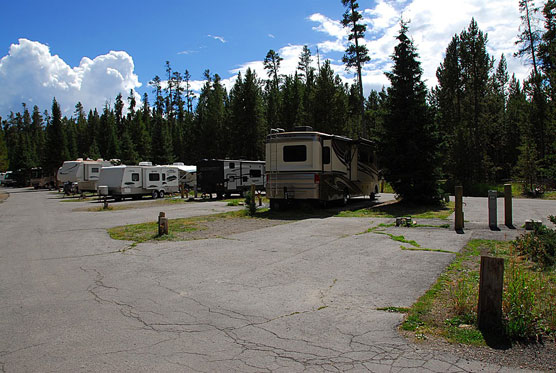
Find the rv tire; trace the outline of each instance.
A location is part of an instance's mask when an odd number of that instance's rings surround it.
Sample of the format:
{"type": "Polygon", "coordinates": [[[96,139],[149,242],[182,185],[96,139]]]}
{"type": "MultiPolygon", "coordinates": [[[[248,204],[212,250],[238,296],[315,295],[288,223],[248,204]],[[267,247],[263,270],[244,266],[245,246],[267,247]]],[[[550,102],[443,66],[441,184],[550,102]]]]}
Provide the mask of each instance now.
{"type": "Polygon", "coordinates": [[[158,197],[158,191],[154,190],[153,190],[151,194],[151,195],[153,199],[157,199],[158,197]]]}
{"type": "Polygon", "coordinates": [[[160,190],[158,193],[159,198],[162,198],[160,199],[164,198],[165,194],[164,190],[160,190]]]}
{"type": "Polygon", "coordinates": [[[345,207],[347,205],[350,198],[349,194],[346,189],[346,191],[344,191],[342,203],[345,207]]]}

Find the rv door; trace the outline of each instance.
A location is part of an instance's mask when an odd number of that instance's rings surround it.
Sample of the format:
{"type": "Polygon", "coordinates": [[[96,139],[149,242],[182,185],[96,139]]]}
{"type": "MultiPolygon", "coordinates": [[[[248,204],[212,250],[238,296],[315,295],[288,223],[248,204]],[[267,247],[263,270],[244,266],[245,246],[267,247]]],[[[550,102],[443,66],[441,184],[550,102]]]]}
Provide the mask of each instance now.
{"type": "Polygon", "coordinates": [[[242,184],[241,176],[240,172],[241,166],[240,162],[225,162],[224,167],[224,175],[226,190],[231,191],[239,190],[238,189],[242,184]]]}
{"type": "Polygon", "coordinates": [[[99,178],[100,172],[100,168],[101,168],[100,164],[84,164],[84,169],[85,173],[84,178],[85,181],[96,180],[100,179],[99,178]]]}

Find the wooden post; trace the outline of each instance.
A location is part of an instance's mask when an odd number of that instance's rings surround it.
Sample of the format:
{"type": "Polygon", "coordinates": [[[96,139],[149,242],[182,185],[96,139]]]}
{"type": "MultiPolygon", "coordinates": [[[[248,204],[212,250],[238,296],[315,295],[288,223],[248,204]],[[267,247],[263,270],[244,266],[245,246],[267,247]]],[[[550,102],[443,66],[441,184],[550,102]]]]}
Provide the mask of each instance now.
{"type": "Polygon", "coordinates": [[[185,196],[184,190],[184,186],[182,185],[180,185],[180,189],[181,197],[183,200],[185,196]]]}
{"type": "Polygon", "coordinates": [[[512,215],[512,188],[511,184],[504,184],[504,201],[505,221],[505,225],[510,228],[513,228],[512,215]]]}
{"type": "Polygon", "coordinates": [[[161,236],[167,234],[168,234],[168,230],[169,225],[168,224],[168,220],[165,215],[165,212],[161,212],[159,213],[158,222],[158,235],[161,236]]]}
{"type": "Polygon", "coordinates": [[[384,191],[384,187],[385,181],[383,178],[380,183],[381,187],[380,188],[380,193],[383,193],[384,191]]]}
{"type": "Polygon", "coordinates": [[[478,312],[478,326],[481,331],[496,331],[500,330],[502,323],[502,298],[503,286],[504,264],[503,258],[498,258],[481,256],[479,293],[478,312]]]}
{"type": "Polygon", "coordinates": [[[103,209],[108,209],[109,205],[108,203],[108,199],[107,196],[104,196],[103,209]]]}
{"type": "Polygon", "coordinates": [[[463,187],[461,186],[456,186],[455,189],[455,222],[454,229],[457,231],[462,231],[464,227],[463,208],[463,200],[462,202],[463,194],[463,187]]]}

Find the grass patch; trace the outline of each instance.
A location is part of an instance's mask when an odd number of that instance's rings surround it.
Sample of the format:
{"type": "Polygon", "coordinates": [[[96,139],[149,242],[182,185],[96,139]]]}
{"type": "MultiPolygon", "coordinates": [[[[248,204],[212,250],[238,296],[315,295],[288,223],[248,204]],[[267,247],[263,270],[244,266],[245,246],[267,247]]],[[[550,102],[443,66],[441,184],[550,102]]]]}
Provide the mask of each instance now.
{"type": "Polygon", "coordinates": [[[226,219],[241,218],[250,219],[246,210],[241,210],[204,216],[193,217],[187,218],[169,219],[169,235],[158,236],[158,226],[157,222],[152,222],[113,227],[108,229],[108,233],[112,239],[131,241],[138,243],[157,240],[166,241],[180,241],[194,239],[187,237],[187,233],[201,231],[207,229],[207,223],[221,219],[226,219]]]}
{"type": "Polygon", "coordinates": [[[388,306],[390,307],[385,307],[377,308],[377,310],[382,311],[390,312],[391,313],[408,313],[410,309],[408,308],[402,307],[398,307],[388,306]]]}
{"type": "Polygon", "coordinates": [[[472,240],[456,257],[436,282],[410,309],[400,328],[413,334],[416,339],[425,339],[429,336],[443,338],[450,342],[474,345],[486,345],[482,334],[477,328],[477,311],[480,259],[480,255],[490,255],[505,258],[503,308],[504,323],[507,336],[513,339],[534,338],[543,338],[556,339],[556,274],[554,270],[542,272],[536,271],[533,265],[515,254],[511,242],[503,242],[484,240],[472,240]]]}
{"type": "MultiPolygon", "coordinates": [[[[109,202],[109,208],[104,210],[103,206],[89,207],[78,208],[73,210],[74,211],[101,212],[99,211],[116,211],[134,209],[148,208],[152,207],[169,205],[182,204],[188,202],[187,199],[175,198],[167,198],[163,199],[159,199],[142,202],[120,203],[122,202],[109,202]]],[[[84,200],[78,200],[73,202],[80,202],[84,200]]]]}
{"type": "Polygon", "coordinates": [[[444,253],[453,254],[455,253],[447,250],[439,249],[424,248],[418,247],[407,247],[402,245],[399,247],[403,250],[414,251],[420,251],[437,252],[444,253]]]}
{"type": "Polygon", "coordinates": [[[542,197],[543,199],[552,200],[556,200],[556,191],[548,191],[550,192],[545,192],[542,197]]]}
{"type": "Polygon", "coordinates": [[[433,206],[425,206],[406,203],[399,201],[400,202],[386,203],[368,208],[351,211],[343,211],[336,215],[342,217],[368,217],[391,218],[395,218],[401,216],[410,216],[415,219],[447,219],[453,213],[455,206],[454,202],[433,206]]]}
{"type": "Polygon", "coordinates": [[[227,205],[228,206],[240,206],[238,205],[243,204],[243,200],[239,199],[231,199],[233,200],[228,200],[227,205]]]}

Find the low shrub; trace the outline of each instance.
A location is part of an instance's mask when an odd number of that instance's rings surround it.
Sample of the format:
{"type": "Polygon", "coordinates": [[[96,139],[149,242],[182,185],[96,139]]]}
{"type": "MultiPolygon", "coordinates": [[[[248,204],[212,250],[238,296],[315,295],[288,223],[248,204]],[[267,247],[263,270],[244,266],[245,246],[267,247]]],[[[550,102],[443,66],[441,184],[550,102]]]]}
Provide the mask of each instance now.
{"type": "Polygon", "coordinates": [[[246,193],[245,204],[247,211],[250,216],[254,216],[257,210],[256,202],[256,198],[250,191],[246,193]]]}
{"type": "MultiPolygon", "coordinates": [[[[540,268],[545,269],[554,266],[555,262],[556,246],[556,230],[547,227],[543,225],[535,226],[533,231],[522,235],[515,240],[512,244],[516,251],[521,255],[525,256],[530,260],[538,264],[540,268]]],[[[555,224],[556,224],[556,217],[550,215],[549,220],[555,224]]]]}

